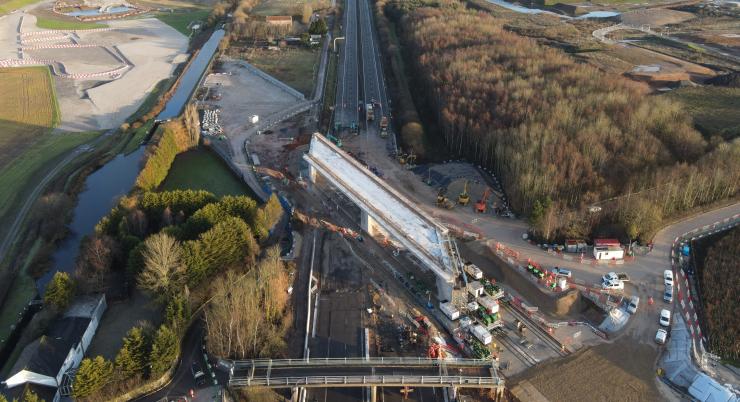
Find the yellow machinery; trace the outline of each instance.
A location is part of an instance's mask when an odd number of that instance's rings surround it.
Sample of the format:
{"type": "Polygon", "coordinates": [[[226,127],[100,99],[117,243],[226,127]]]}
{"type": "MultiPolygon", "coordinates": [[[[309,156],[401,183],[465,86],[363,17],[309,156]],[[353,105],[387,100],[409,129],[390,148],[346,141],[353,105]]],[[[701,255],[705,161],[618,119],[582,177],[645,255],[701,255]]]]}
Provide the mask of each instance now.
{"type": "Polygon", "coordinates": [[[437,207],[448,209],[453,209],[454,205],[445,195],[445,189],[440,189],[440,190],[437,196],[437,201],[436,203],[437,207]]]}
{"type": "Polygon", "coordinates": [[[465,206],[469,203],[470,199],[470,197],[467,190],[468,185],[468,181],[466,179],[464,187],[463,192],[460,193],[458,197],[458,203],[461,205],[465,206]]]}

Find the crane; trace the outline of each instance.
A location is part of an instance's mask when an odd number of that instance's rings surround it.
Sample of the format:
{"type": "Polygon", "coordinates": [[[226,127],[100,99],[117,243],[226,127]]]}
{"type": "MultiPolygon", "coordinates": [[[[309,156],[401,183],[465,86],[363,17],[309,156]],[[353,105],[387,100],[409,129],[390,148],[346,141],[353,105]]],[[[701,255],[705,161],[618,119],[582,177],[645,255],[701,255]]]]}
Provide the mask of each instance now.
{"type": "Polygon", "coordinates": [[[491,189],[489,186],[484,192],[482,197],[476,204],[475,208],[476,212],[481,213],[486,213],[487,208],[487,204],[486,203],[491,193],[491,189]]]}
{"type": "Polygon", "coordinates": [[[469,203],[470,199],[470,197],[467,191],[468,183],[466,179],[464,187],[463,192],[460,193],[458,197],[458,203],[461,205],[465,206],[469,203]]]}

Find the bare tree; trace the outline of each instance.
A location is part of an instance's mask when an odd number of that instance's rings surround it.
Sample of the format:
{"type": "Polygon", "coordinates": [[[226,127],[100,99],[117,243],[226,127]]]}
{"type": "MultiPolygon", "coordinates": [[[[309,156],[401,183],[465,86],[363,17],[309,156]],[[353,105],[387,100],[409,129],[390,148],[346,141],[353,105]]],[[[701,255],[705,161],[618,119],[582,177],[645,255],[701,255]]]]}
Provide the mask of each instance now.
{"type": "Polygon", "coordinates": [[[143,255],[145,265],[143,271],[139,274],[138,283],[141,288],[148,290],[155,294],[159,298],[165,298],[180,287],[183,283],[185,270],[182,261],[182,249],[180,243],[170,236],[164,233],[158,233],[147,238],[143,255]]]}

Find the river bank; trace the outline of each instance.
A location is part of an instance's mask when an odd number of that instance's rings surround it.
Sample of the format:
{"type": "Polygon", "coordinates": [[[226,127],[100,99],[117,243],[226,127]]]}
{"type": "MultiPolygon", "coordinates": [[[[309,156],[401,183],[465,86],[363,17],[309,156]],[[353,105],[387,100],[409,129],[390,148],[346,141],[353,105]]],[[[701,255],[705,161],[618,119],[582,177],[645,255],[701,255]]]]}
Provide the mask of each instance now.
{"type": "MultiPolygon", "coordinates": [[[[59,173],[49,187],[54,191],[61,191],[69,197],[74,208],[70,219],[66,221],[69,225],[68,235],[59,243],[59,239],[52,244],[56,249],[51,257],[50,269],[37,280],[35,294],[27,294],[29,302],[42,296],[46,284],[56,271],[73,272],[81,241],[94,230],[95,224],[105,215],[121,196],[129,192],[140,169],[140,162],[146,148],[143,144],[135,148],[127,145],[139,137],[112,131],[100,137],[87,147],[93,151],[77,159],[59,173]],[[133,152],[122,152],[127,149],[133,152]]],[[[164,111],[171,102],[173,106],[166,116],[175,112],[179,113],[190,98],[204,73],[209,67],[224,31],[220,29],[210,35],[196,56],[192,57],[178,79],[173,81],[173,89],[162,96],[169,97],[166,106],[155,100],[153,108],[161,107],[164,111]]],[[[6,300],[4,300],[2,314],[7,317],[20,317],[10,328],[2,328],[6,334],[0,333],[0,356],[9,356],[3,359],[6,371],[14,360],[10,350],[19,350],[10,342],[12,333],[23,331],[24,326],[19,324],[31,321],[25,315],[33,313],[28,309],[21,311],[5,311],[6,300]]],[[[29,261],[36,265],[44,263],[40,260],[48,257],[27,246],[34,239],[28,239],[34,232],[27,228],[16,241],[9,260],[14,265],[29,261]]],[[[151,124],[151,130],[142,137],[147,138],[157,129],[158,124],[151,124]]],[[[150,119],[148,113],[141,118],[150,119]]],[[[13,295],[20,298],[24,295],[13,295]]]]}

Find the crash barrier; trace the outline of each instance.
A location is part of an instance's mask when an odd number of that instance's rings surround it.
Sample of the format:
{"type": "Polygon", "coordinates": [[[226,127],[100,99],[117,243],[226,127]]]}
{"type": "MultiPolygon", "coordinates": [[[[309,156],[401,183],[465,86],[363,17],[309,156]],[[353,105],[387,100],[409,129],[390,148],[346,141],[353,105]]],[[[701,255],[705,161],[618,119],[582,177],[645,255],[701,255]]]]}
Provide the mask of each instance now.
{"type": "Polygon", "coordinates": [[[103,47],[98,44],[58,44],[56,45],[47,45],[23,46],[23,50],[30,50],[51,49],[59,49],[80,48],[84,48],[103,47]]]}
{"type": "Polygon", "coordinates": [[[111,31],[115,28],[108,28],[99,28],[85,29],[63,30],[49,30],[41,31],[23,32],[20,34],[22,38],[25,37],[40,36],[65,33],[63,34],[76,33],[89,33],[98,32],[111,31]]]}

